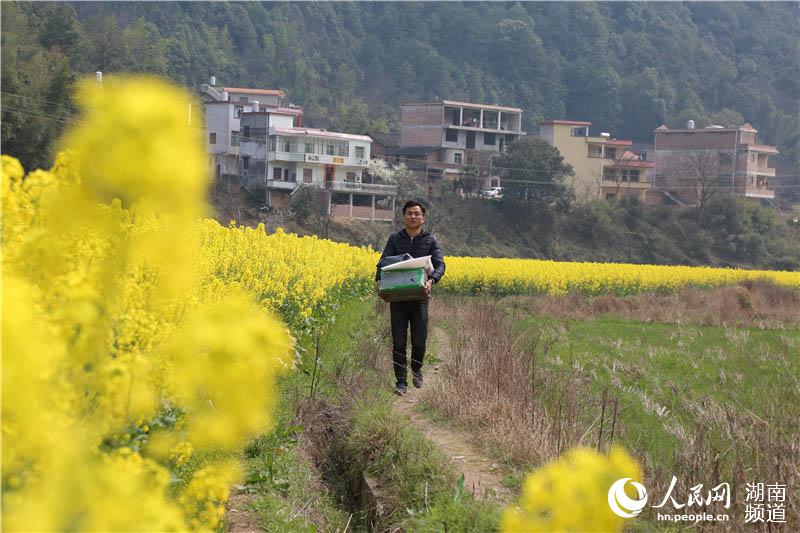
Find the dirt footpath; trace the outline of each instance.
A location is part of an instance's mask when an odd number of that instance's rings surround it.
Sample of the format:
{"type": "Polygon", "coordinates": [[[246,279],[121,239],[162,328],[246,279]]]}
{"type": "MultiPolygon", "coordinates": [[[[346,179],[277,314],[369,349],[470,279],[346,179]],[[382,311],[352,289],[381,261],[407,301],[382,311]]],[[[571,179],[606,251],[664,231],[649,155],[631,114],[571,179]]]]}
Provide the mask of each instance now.
{"type": "MultiPolygon", "coordinates": [[[[409,385],[408,394],[397,399],[394,404],[397,412],[409,418],[413,426],[419,430],[448,457],[458,472],[464,475],[464,489],[476,497],[495,500],[501,503],[508,503],[513,497],[512,492],[501,483],[503,477],[497,464],[488,458],[470,440],[468,434],[463,431],[438,425],[416,409],[421,399],[421,390],[409,385]]],[[[443,360],[449,356],[450,345],[446,332],[441,328],[433,327],[431,340],[436,344],[438,357],[443,360]]],[[[436,383],[441,366],[437,364],[424,366],[424,387],[429,387],[436,383]]]]}

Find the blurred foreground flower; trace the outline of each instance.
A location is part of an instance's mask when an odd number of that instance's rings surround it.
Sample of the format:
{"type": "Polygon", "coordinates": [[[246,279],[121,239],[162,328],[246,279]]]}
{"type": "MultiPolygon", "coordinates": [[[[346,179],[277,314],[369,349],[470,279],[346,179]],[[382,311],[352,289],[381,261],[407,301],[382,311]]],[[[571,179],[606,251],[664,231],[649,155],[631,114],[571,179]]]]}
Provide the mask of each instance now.
{"type": "Polygon", "coordinates": [[[62,139],[63,150],[50,171],[36,170],[26,175],[17,160],[2,155],[3,226],[2,231],[3,290],[2,337],[2,529],[6,531],[168,531],[218,528],[230,485],[238,474],[236,466],[224,461],[247,439],[269,429],[276,397],[275,376],[290,367],[291,340],[286,327],[259,303],[261,298],[222,278],[210,290],[205,282],[217,271],[201,248],[200,239],[208,182],[200,130],[188,127],[187,112],[191,98],[185,91],[150,77],[111,77],[102,86],[84,83],[77,92],[86,117],[62,139]],[[204,455],[194,459],[192,450],[202,450],[204,455]]]}
{"type": "Polygon", "coordinates": [[[625,520],[613,513],[608,505],[608,493],[612,484],[620,478],[630,478],[641,481],[641,471],[639,465],[622,448],[614,446],[606,456],[588,448],[576,448],[529,474],[524,482],[522,494],[517,505],[508,506],[503,515],[501,530],[507,533],[567,531],[620,531],[625,520]]]}

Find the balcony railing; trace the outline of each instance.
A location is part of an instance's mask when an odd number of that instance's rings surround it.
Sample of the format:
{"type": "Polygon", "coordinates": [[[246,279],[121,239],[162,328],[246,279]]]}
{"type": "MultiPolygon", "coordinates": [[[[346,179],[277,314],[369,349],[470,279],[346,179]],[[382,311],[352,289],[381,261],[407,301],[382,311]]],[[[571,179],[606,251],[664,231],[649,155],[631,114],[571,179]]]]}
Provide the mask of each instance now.
{"type": "Polygon", "coordinates": [[[273,179],[267,179],[266,182],[266,186],[268,189],[293,190],[299,185],[296,181],[277,180],[273,179]]]}
{"type": "Polygon", "coordinates": [[[445,124],[445,127],[465,127],[472,128],[495,131],[501,131],[513,133],[522,131],[518,128],[513,130],[511,123],[507,121],[501,121],[499,124],[495,121],[484,121],[482,126],[479,120],[464,119],[460,124],[456,122],[455,124],[445,124]]]}

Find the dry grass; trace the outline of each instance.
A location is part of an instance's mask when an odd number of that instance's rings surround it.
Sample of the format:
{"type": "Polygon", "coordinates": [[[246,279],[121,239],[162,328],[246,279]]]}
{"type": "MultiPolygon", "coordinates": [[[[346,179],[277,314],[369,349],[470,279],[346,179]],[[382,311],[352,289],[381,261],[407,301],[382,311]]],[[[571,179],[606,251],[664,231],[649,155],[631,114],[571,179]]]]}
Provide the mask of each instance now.
{"type": "Polygon", "coordinates": [[[510,299],[513,304],[529,310],[538,315],[578,320],[587,319],[604,314],[610,314],[639,321],[683,324],[714,325],[767,328],[771,329],[800,327],[800,291],[759,280],[744,282],[738,285],[710,289],[688,288],[671,295],[662,295],[647,293],[626,297],[607,295],[592,298],[575,293],[561,296],[523,296],[510,299]]]}
{"type": "Polygon", "coordinates": [[[443,357],[441,373],[437,384],[424,390],[425,401],[446,417],[461,423],[478,433],[483,443],[502,453],[505,459],[517,464],[536,464],[559,455],[563,450],[579,444],[592,445],[598,435],[582,423],[580,414],[595,410],[600,421],[599,399],[590,397],[588,381],[563,373],[555,373],[536,363],[538,359],[548,352],[555,339],[540,331],[514,336],[508,318],[499,304],[477,300],[465,300],[462,305],[443,307],[441,303],[431,307],[433,323],[444,319],[459,332],[446,335],[449,344],[438,348],[443,357]]]}
{"type": "Polygon", "coordinates": [[[800,292],[757,282],[709,290],[687,289],[673,296],[642,295],[626,298],[607,296],[590,299],[582,296],[440,299],[431,308],[431,321],[447,344],[438,348],[441,370],[437,385],[423,390],[426,404],[445,417],[471,430],[479,442],[516,466],[527,469],[553,457],[568,447],[583,445],[604,449],[612,442],[623,442],[644,464],[649,490],[663,498],[673,474],[678,477],[677,494],[688,495],[689,487],[700,482],[708,489],[722,482],[730,482],[732,495],[731,523],[713,529],[742,528],[747,482],[781,483],[787,486],[786,515],[789,529],[798,526],[800,502],[787,494],[800,485],[800,446],[796,442],[800,422],[793,415],[800,385],[797,367],[800,292]],[[566,352],[576,331],[601,315],[613,315],[652,329],[669,332],[664,347],[674,340],[681,348],[669,356],[688,363],[686,371],[715,384],[707,389],[690,385],[677,370],[668,376],[653,376],[651,368],[663,354],[661,345],[632,328],[597,338],[595,348],[576,356],[566,352]],[[745,365],[733,369],[718,362],[741,362],[741,350],[755,334],[772,339],[773,350],[748,354],[745,365]],[[671,448],[658,448],[633,436],[646,428],[675,441],[671,448]],[[550,317],[549,327],[518,328],[516,324],[531,314],[550,317]],[[696,326],[721,326],[724,343],[701,344],[712,338],[708,330],[696,326]],[[745,384],[753,372],[765,372],[758,382],[775,388],[750,389],[745,384]],[[679,325],[672,327],[641,325],[644,321],[679,325]],[[747,327],[774,330],[767,332],[751,332],[747,327]],[[574,327],[562,319],[578,321],[574,327]]]}

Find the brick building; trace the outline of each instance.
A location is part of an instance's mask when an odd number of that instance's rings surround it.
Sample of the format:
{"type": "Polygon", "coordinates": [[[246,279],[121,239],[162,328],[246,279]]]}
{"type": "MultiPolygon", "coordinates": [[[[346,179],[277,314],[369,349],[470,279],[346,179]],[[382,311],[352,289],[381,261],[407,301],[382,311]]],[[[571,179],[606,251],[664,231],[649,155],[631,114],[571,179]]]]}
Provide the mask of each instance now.
{"type": "Polygon", "coordinates": [[[466,164],[479,165],[487,164],[491,156],[505,152],[507,146],[526,133],[522,130],[522,110],[518,108],[447,100],[430,102],[401,104],[400,117],[401,127],[398,159],[430,180],[457,175],[466,164]]]}
{"type": "Polygon", "coordinates": [[[686,129],[671,129],[664,125],[655,130],[655,186],[678,203],[697,204],[704,189],[713,188],[721,192],[749,198],[774,199],[774,191],[771,187],[775,174],[775,168],[770,166],[770,157],[779,154],[777,147],[757,143],[757,131],[749,124],[735,127],[710,126],[695,130],[693,121],[688,121],[686,129]]]}

